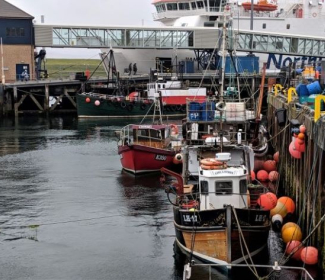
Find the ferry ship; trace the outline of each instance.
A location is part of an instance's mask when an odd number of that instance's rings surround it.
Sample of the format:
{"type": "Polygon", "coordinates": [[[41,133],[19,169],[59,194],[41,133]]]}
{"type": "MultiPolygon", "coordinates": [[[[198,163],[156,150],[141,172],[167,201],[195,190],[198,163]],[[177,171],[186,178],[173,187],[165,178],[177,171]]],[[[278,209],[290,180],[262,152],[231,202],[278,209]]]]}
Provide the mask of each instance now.
{"type": "MultiPolygon", "coordinates": [[[[268,33],[284,33],[325,37],[325,13],[323,8],[324,0],[291,0],[274,2],[277,0],[254,0],[253,5],[253,15],[248,7],[251,2],[246,0],[238,1],[216,0],[155,0],[151,3],[155,6],[156,11],[153,15],[154,20],[166,26],[181,27],[193,27],[222,28],[223,13],[225,9],[230,9],[232,15],[233,29],[262,31],[268,33]]],[[[139,73],[147,73],[149,68],[159,68],[159,63],[163,60],[173,60],[176,56],[178,61],[195,60],[199,59],[192,50],[177,49],[169,50],[162,50],[147,49],[143,50],[123,50],[115,52],[115,56],[118,63],[119,67],[126,66],[130,63],[137,63],[139,73]]],[[[317,61],[316,57],[290,57],[283,55],[277,55],[271,54],[258,54],[260,63],[267,62],[267,69],[279,69],[284,66],[288,66],[290,62],[294,61],[309,64],[317,61]]]]}

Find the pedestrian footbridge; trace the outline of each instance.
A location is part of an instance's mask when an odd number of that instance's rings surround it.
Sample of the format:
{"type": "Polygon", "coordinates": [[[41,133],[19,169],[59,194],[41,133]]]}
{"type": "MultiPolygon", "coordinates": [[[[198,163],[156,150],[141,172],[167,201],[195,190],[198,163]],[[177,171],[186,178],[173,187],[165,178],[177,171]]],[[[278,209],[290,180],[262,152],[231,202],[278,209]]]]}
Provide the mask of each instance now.
{"type": "MultiPolygon", "coordinates": [[[[115,27],[73,26],[53,25],[35,24],[35,43],[36,47],[66,48],[93,48],[100,49],[104,48],[125,49],[191,49],[196,50],[220,48],[222,30],[217,28],[203,27],[192,28],[158,27],[115,27]]],[[[325,57],[325,38],[321,37],[312,37],[304,35],[298,35],[241,30],[234,30],[233,33],[234,50],[246,52],[284,54],[296,56],[302,56],[325,57]]]]}

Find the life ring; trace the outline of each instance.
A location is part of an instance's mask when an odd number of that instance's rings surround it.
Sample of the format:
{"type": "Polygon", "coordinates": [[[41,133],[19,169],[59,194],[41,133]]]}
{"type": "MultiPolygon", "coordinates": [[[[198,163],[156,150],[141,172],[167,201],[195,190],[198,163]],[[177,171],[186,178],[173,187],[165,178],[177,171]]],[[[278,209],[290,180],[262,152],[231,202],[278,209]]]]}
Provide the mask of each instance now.
{"type": "Polygon", "coordinates": [[[219,112],[225,111],[226,107],[225,103],[220,101],[221,102],[218,102],[215,106],[217,111],[221,111],[219,112]]]}
{"type": "Polygon", "coordinates": [[[171,130],[171,134],[173,135],[177,135],[179,132],[177,125],[173,124],[170,125],[171,130]]]}
{"type": "Polygon", "coordinates": [[[194,208],[198,207],[198,202],[194,200],[190,200],[189,202],[185,204],[181,204],[181,208],[190,209],[190,208],[194,208]]]}
{"type": "Polygon", "coordinates": [[[121,108],[125,108],[126,106],[126,104],[123,100],[120,104],[121,108]]]}
{"type": "Polygon", "coordinates": [[[145,110],[146,108],[146,104],[142,103],[144,104],[141,104],[140,108],[142,109],[140,110],[145,110]]]}
{"type": "Polygon", "coordinates": [[[201,168],[205,170],[218,170],[227,168],[227,167],[226,163],[221,164],[223,165],[207,165],[201,164],[201,168]]]}
{"type": "Polygon", "coordinates": [[[203,165],[208,166],[219,166],[224,165],[224,163],[217,160],[213,158],[206,158],[204,159],[203,159],[199,162],[203,165]]]}
{"type": "Polygon", "coordinates": [[[313,12],[315,13],[312,13],[312,16],[315,17],[317,16],[317,13],[313,12]]]}

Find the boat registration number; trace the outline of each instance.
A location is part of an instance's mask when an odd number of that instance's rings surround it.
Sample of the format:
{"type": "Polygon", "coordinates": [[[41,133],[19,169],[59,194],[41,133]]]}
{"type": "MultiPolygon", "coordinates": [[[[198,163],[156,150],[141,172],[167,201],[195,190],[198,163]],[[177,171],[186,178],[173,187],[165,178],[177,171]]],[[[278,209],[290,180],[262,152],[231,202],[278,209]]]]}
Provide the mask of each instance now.
{"type": "Polygon", "coordinates": [[[155,158],[157,160],[162,161],[166,161],[167,157],[168,156],[160,155],[157,154],[155,158]]]}

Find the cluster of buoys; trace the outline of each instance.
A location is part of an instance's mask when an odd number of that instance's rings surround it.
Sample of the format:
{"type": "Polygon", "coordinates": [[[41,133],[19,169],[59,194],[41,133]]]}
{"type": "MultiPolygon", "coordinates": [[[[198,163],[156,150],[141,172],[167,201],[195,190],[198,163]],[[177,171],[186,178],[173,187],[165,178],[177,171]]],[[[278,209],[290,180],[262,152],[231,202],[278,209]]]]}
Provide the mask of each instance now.
{"type": "Polygon", "coordinates": [[[305,152],[305,147],[306,149],[305,142],[305,136],[306,128],[304,125],[300,125],[300,127],[293,130],[293,139],[289,146],[289,151],[292,157],[298,159],[300,159],[303,152],[305,152]]]}
{"type": "Polygon", "coordinates": [[[253,180],[257,179],[259,181],[266,187],[271,191],[275,192],[276,187],[275,183],[279,180],[280,176],[277,170],[277,165],[279,161],[279,152],[276,152],[272,157],[266,160],[256,159],[255,158],[254,165],[254,171],[251,172],[251,179],[253,180]]]}
{"type": "Polygon", "coordinates": [[[177,153],[174,157],[173,159],[173,163],[176,164],[181,164],[183,161],[183,155],[181,153],[177,153]]]}
{"type": "Polygon", "coordinates": [[[214,170],[223,169],[227,168],[227,163],[225,162],[219,161],[214,158],[205,158],[200,160],[200,165],[202,169],[207,170],[214,170]]]}
{"type": "Polygon", "coordinates": [[[283,240],[286,244],[285,254],[288,255],[293,259],[297,261],[301,261],[308,265],[313,265],[317,264],[318,260],[318,251],[316,247],[310,246],[304,247],[301,241],[302,239],[302,233],[300,228],[297,224],[292,222],[288,222],[283,226],[281,231],[283,240]]]}

